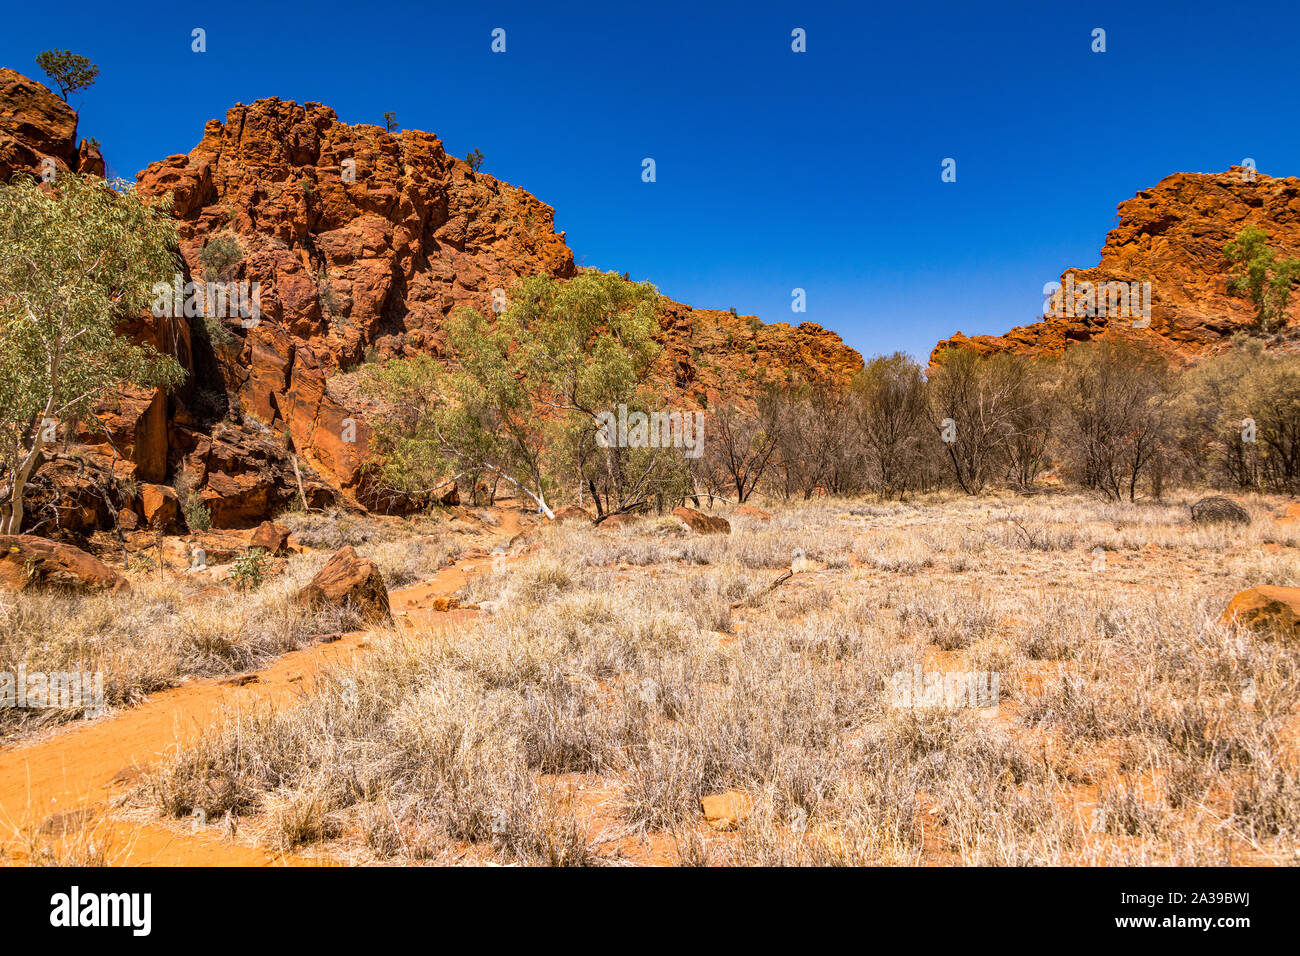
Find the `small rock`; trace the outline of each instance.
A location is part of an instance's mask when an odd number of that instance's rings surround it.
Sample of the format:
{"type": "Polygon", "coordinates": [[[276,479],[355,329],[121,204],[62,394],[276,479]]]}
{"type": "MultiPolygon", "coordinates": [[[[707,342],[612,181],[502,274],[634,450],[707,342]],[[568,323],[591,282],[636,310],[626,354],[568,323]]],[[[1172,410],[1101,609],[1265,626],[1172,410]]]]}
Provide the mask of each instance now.
{"type": "Polygon", "coordinates": [[[239,687],[246,686],[251,684],[260,683],[260,677],[255,674],[240,674],[220,681],[221,685],[239,687]]]}
{"type": "Polygon", "coordinates": [[[772,520],[771,514],[752,506],[742,504],[735,508],[732,513],[736,515],[748,517],[767,522],[772,520]]]}

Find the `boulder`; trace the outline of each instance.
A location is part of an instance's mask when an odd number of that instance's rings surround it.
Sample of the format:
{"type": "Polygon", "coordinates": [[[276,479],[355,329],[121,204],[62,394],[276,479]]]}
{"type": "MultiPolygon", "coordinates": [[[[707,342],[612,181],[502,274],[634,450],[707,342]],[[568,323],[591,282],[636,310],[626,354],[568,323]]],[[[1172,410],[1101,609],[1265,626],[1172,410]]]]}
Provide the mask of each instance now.
{"type": "Polygon", "coordinates": [[[1300,587],[1258,586],[1240,592],[1233,597],[1222,615],[1221,621],[1225,624],[1241,626],[1256,631],[1291,637],[1300,636],[1300,587]]]}
{"type": "Polygon", "coordinates": [[[1211,496],[1195,502],[1191,507],[1192,520],[1198,524],[1230,523],[1241,524],[1249,524],[1251,519],[1248,513],[1241,506],[1229,499],[1221,496],[1211,496]]]}
{"type": "Polygon", "coordinates": [[[725,519],[705,514],[696,510],[683,507],[678,507],[673,510],[672,514],[683,521],[692,531],[702,534],[713,534],[718,533],[729,534],[731,530],[729,522],[725,519]]]}
{"type": "Polygon", "coordinates": [[[639,516],[631,513],[617,513],[605,517],[596,527],[602,530],[616,530],[633,526],[639,521],[639,516]]]}
{"type": "Polygon", "coordinates": [[[15,592],[35,588],[53,588],[79,592],[109,591],[118,592],[129,590],[128,582],[97,558],[73,546],[29,535],[0,535],[0,588],[15,592]]]}
{"type": "Polygon", "coordinates": [[[377,565],[373,561],[359,557],[351,546],[346,546],[333,554],[326,564],[296,596],[297,603],[311,609],[323,606],[340,607],[351,607],[359,612],[367,623],[380,623],[392,621],[387,589],[377,565]]]}
{"type": "Polygon", "coordinates": [[[766,522],[772,521],[772,515],[758,508],[748,505],[742,504],[735,508],[732,513],[737,516],[742,516],[766,522]]]}
{"type": "Polygon", "coordinates": [[[179,500],[176,491],[169,486],[145,483],[140,486],[140,502],[141,512],[145,522],[150,529],[158,531],[169,531],[176,524],[179,513],[179,500]]]}
{"type": "Polygon", "coordinates": [[[288,544],[290,533],[288,529],[270,521],[263,521],[253,532],[249,543],[250,547],[264,548],[271,555],[282,555],[288,553],[288,544]]]}
{"type": "Polygon", "coordinates": [[[590,523],[592,519],[589,513],[582,509],[574,505],[567,505],[555,511],[552,523],[558,524],[570,521],[578,521],[590,523]]]}

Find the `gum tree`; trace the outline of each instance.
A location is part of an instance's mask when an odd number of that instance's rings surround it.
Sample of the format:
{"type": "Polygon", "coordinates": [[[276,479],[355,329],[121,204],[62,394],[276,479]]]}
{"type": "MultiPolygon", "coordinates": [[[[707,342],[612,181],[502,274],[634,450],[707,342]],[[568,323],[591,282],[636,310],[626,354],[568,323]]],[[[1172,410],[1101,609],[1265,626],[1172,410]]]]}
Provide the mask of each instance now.
{"type": "Polygon", "coordinates": [[[29,481],[50,456],[47,451],[61,420],[92,417],[97,403],[114,396],[123,385],[172,387],[184,374],[176,361],[146,346],[137,346],[114,333],[117,321],[150,306],[154,282],[169,281],[178,269],[176,227],[165,202],[147,203],[132,192],[116,193],[97,178],[65,174],[50,188],[18,175],[10,185],[0,185],[0,534],[19,534],[23,520],[23,493],[29,481]]]}
{"type": "Polygon", "coordinates": [[[949,348],[936,357],[927,385],[932,425],[941,440],[956,480],[967,495],[979,494],[1008,459],[1009,447],[1027,403],[1033,400],[1026,386],[1026,366],[1008,355],[978,356],[968,350],[949,348]]]}
{"type": "Polygon", "coordinates": [[[86,57],[64,49],[64,51],[44,51],[36,57],[37,66],[49,76],[58,87],[63,100],[67,102],[70,94],[90,87],[96,82],[100,68],[86,57]]]}
{"type": "Polygon", "coordinates": [[[641,462],[635,450],[613,447],[591,454],[599,416],[622,403],[633,406],[641,394],[650,364],[660,348],[655,341],[659,295],[651,285],[632,283],[614,274],[588,271],[566,281],[540,275],[524,279],[515,287],[508,308],[491,319],[469,308],[459,310],[446,327],[454,361],[448,370],[429,358],[395,360],[369,372],[369,386],[381,406],[375,422],[383,479],[406,492],[428,491],[451,473],[492,474],[528,496],[549,516],[545,488],[558,463],[580,461],[581,480],[601,487],[603,497],[617,510],[637,504],[660,471],[641,462]]]}
{"type": "Polygon", "coordinates": [[[1225,244],[1222,251],[1239,273],[1229,281],[1231,291],[1248,293],[1257,308],[1257,320],[1261,329],[1266,332],[1286,324],[1286,314],[1293,282],[1300,280],[1300,258],[1279,259],[1267,245],[1268,233],[1257,226],[1248,226],[1241,230],[1234,241],[1225,244]]]}

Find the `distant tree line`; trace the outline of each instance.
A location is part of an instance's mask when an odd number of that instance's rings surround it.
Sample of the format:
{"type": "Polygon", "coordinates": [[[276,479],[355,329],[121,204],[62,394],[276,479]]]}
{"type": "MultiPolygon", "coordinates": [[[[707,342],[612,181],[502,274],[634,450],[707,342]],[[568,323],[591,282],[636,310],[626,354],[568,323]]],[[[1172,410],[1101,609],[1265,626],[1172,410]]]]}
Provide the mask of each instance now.
{"type": "Polygon", "coordinates": [[[972,495],[996,486],[1028,490],[1049,480],[1087,489],[1118,501],[1160,495],[1167,483],[1289,493],[1300,491],[1300,354],[1266,351],[1260,339],[1241,337],[1224,352],[1181,370],[1154,349],[1119,339],[1075,344],[1061,359],[952,350],[940,354],[928,372],[902,353],[870,359],[847,388],[787,387],[768,390],[752,402],[714,408],[707,419],[705,452],[692,471],[697,485],[741,502],[758,490],[779,497],[869,493],[894,498],[950,486],[972,495]]]}

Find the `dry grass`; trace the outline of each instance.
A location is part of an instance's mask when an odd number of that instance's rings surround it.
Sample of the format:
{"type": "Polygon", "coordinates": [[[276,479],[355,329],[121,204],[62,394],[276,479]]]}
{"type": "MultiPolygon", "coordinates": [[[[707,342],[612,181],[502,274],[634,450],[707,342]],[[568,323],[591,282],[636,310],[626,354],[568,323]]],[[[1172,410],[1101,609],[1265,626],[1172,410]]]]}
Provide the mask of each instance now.
{"type": "MultiPolygon", "coordinates": [[[[213,583],[209,577],[170,572],[161,578],[155,571],[133,574],[130,593],[79,596],[53,592],[27,592],[0,596],[0,672],[15,672],[21,664],[30,672],[80,671],[104,674],[105,702],[111,707],[130,706],[188,676],[220,676],[260,668],[273,658],[310,642],[315,636],[354,630],[361,622],[352,612],[324,608],[308,612],[293,603],[294,597],[328,559],[323,551],[289,558],[286,570],[252,590],[225,589],[224,593],[199,601],[186,600],[203,585],[213,583]]],[[[360,555],[375,560],[390,589],[427,579],[461,554],[461,545],[449,535],[401,535],[403,525],[341,516],[345,522],[334,539],[355,544],[360,555]]],[[[82,715],[82,709],[0,710],[0,740],[82,715]]],[[[297,515],[296,527],[312,540],[311,529],[323,526],[321,515],[297,515]]]]}
{"type": "Polygon", "coordinates": [[[1300,648],[1220,626],[1217,617],[1231,593],[1257,583],[1295,583],[1300,570],[1296,533],[1271,522],[1277,501],[1248,499],[1255,522],[1247,527],[1193,526],[1184,502],[1133,506],[1047,496],[1034,498],[934,499],[905,505],[820,501],[776,508],[771,524],[736,518],[732,536],[688,536],[656,518],[613,532],[566,524],[544,530],[538,555],[476,577],[461,597],[496,609],[457,629],[375,636],[364,665],[327,673],[297,709],[236,716],[151,778],[140,797],[170,814],[242,815],[269,846],[324,845],[357,861],[517,861],[532,864],[671,862],[687,864],[1153,864],[1296,863],[1300,824],[1297,748],[1300,648]],[[927,672],[994,672],[1000,680],[999,708],[896,707],[890,678],[919,666],[927,672]],[[703,825],[700,798],[730,788],[748,794],[754,810],[734,833],[717,833],[703,825]],[[768,595],[763,591],[797,548],[818,564],[768,595]]]}

